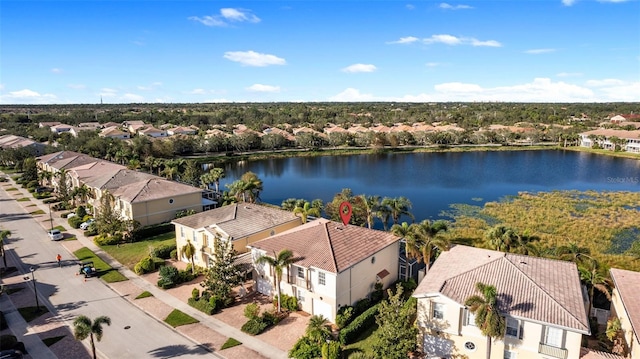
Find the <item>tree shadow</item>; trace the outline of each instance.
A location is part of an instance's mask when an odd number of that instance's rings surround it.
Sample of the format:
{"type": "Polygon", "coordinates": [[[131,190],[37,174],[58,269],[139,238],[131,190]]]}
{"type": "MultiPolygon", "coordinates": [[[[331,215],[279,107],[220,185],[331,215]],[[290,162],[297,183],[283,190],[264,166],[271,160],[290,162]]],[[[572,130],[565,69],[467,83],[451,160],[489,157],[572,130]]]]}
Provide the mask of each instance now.
{"type": "Polygon", "coordinates": [[[24,219],[28,219],[32,217],[32,215],[31,214],[19,213],[12,213],[6,214],[2,213],[4,214],[0,214],[0,222],[6,222],[19,220],[24,219]]]}
{"type": "Polygon", "coordinates": [[[205,355],[209,355],[211,351],[205,348],[200,346],[188,347],[185,345],[167,345],[169,346],[162,347],[149,351],[150,356],[157,358],[172,358],[183,355],[188,354],[205,355]]]}
{"type": "Polygon", "coordinates": [[[513,303],[513,296],[508,294],[501,293],[497,295],[498,302],[503,312],[518,311],[525,312],[529,312],[535,309],[535,303],[531,302],[527,302],[513,303]]]}

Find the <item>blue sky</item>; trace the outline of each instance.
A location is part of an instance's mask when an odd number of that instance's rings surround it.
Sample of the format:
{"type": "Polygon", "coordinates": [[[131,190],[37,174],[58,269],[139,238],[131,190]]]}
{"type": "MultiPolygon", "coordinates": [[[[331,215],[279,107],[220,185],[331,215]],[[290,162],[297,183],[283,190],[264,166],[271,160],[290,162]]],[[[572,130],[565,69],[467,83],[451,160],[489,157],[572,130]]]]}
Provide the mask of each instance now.
{"type": "Polygon", "coordinates": [[[371,101],[433,102],[448,101],[569,102],[640,101],[640,0],[559,0],[441,1],[356,0],[346,1],[144,1],[90,0],[60,1],[2,0],[0,6],[0,104],[63,104],[124,103],[371,101]]]}

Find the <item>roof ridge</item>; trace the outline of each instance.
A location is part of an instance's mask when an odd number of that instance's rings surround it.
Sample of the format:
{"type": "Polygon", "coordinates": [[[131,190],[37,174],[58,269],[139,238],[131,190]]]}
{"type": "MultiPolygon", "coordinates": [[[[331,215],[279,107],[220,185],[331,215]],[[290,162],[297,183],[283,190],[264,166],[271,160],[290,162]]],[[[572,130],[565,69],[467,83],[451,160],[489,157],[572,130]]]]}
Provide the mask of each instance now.
{"type": "Polygon", "coordinates": [[[500,256],[495,259],[493,259],[483,264],[470,269],[466,271],[461,272],[455,275],[444,280],[438,290],[440,292],[442,292],[444,288],[448,281],[466,274],[492,263],[500,259],[505,257],[506,253],[498,251],[488,250],[493,252],[500,253],[500,256]]]}
{"type": "MultiPolygon", "coordinates": [[[[555,303],[565,312],[579,323],[584,325],[586,323],[582,323],[580,319],[575,316],[572,312],[566,309],[564,305],[557,301],[555,297],[542,287],[526,273],[508,258],[506,256],[515,257],[528,257],[528,256],[511,253],[505,253],[504,259],[512,266],[518,270],[518,272],[522,273],[527,280],[534,284],[534,286],[538,288],[548,297],[555,303]]],[[[537,258],[535,257],[529,257],[532,258],[537,258]]]]}
{"type": "Polygon", "coordinates": [[[148,188],[149,184],[149,182],[153,180],[153,178],[149,178],[149,179],[143,181],[144,183],[140,188],[137,193],[133,196],[129,202],[132,203],[134,202],[137,197],[141,195],[141,194],[145,188],[148,188]]]}
{"type": "Polygon", "coordinates": [[[330,236],[328,226],[328,225],[332,222],[328,221],[323,223],[321,221],[320,224],[324,226],[324,230],[329,247],[331,253],[330,254],[332,261],[332,263],[335,269],[335,272],[338,273],[339,269],[337,264],[336,259],[335,251],[333,247],[333,243],[330,236]]]}

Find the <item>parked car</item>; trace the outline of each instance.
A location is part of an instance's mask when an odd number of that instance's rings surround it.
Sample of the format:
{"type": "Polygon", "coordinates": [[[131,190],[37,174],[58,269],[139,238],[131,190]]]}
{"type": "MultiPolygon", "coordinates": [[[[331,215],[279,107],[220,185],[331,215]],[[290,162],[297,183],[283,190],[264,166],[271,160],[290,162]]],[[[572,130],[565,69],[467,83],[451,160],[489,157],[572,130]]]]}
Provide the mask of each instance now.
{"type": "Polygon", "coordinates": [[[47,187],[37,187],[35,190],[36,193],[40,193],[51,192],[51,189],[47,187]]]}
{"type": "Polygon", "coordinates": [[[23,354],[20,350],[14,349],[9,349],[7,350],[1,350],[0,353],[0,359],[21,359],[24,357],[23,354]]]}
{"type": "Polygon", "coordinates": [[[87,230],[91,224],[95,222],[95,219],[92,218],[88,220],[82,223],[81,223],[79,228],[83,230],[87,230]]]}
{"type": "Polygon", "coordinates": [[[77,214],[74,212],[67,214],[66,218],[68,219],[76,216],[77,214]]]}
{"type": "Polygon", "coordinates": [[[64,237],[63,233],[58,229],[54,229],[50,231],[49,230],[48,234],[52,241],[62,240],[64,237]]]}
{"type": "Polygon", "coordinates": [[[80,268],[79,269],[79,275],[84,275],[86,279],[87,278],[94,276],[97,274],[97,270],[94,266],[93,261],[87,261],[79,263],[80,268]]]}

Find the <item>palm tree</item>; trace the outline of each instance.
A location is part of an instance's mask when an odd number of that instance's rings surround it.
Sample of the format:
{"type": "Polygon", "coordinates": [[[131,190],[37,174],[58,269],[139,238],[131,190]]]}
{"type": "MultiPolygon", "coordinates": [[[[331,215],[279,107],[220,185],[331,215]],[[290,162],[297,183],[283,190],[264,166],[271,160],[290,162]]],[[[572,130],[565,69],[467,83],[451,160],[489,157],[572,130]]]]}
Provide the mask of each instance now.
{"type": "Polygon", "coordinates": [[[209,177],[215,185],[215,188],[216,192],[219,192],[219,183],[220,179],[225,178],[225,173],[223,168],[214,167],[216,168],[212,168],[207,174],[211,177],[209,177]]]}
{"type": "Polygon", "coordinates": [[[49,184],[51,179],[53,175],[52,172],[44,170],[39,172],[39,178],[41,181],[41,185],[44,185],[42,186],[49,184]]]}
{"type": "Polygon", "coordinates": [[[5,239],[11,236],[11,231],[7,230],[4,230],[0,231],[0,255],[2,256],[3,260],[4,268],[7,268],[6,255],[4,247],[4,243],[5,239]]]}
{"type": "Polygon", "coordinates": [[[449,240],[439,234],[442,232],[447,231],[448,227],[445,221],[436,221],[432,223],[428,220],[424,220],[415,226],[415,230],[419,243],[419,248],[421,252],[421,258],[425,265],[425,274],[427,273],[430,267],[432,252],[434,248],[444,251],[448,250],[450,246],[449,240]]]}
{"type": "Polygon", "coordinates": [[[370,230],[373,227],[375,214],[377,213],[381,204],[380,201],[380,196],[371,196],[361,195],[363,205],[366,213],[367,226],[370,230]]]}
{"type": "Polygon", "coordinates": [[[242,175],[240,180],[244,184],[243,187],[244,193],[248,194],[249,198],[249,202],[254,203],[259,199],[259,195],[263,188],[263,183],[261,179],[259,179],[257,175],[250,171],[242,175]]]}
{"type": "Polygon", "coordinates": [[[313,315],[310,319],[305,333],[311,340],[319,344],[324,344],[326,340],[330,338],[331,334],[330,324],[327,318],[321,315],[313,315]]]}
{"type": "Polygon", "coordinates": [[[78,340],[83,340],[89,337],[93,355],[93,359],[97,359],[94,340],[94,334],[97,341],[101,341],[103,334],[102,324],[110,325],[111,321],[109,317],[105,316],[100,316],[94,319],[93,321],[89,318],[83,315],[81,315],[75,319],[73,323],[74,331],[74,337],[78,340]]]}
{"type": "Polygon", "coordinates": [[[515,246],[517,241],[517,235],[516,231],[509,227],[502,225],[496,225],[485,232],[484,236],[485,240],[485,244],[491,249],[499,251],[508,252],[511,250],[512,246],[515,246]]]}
{"type": "Polygon", "coordinates": [[[384,199],[378,207],[376,212],[375,213],[376,217],[377,217],[382,221],[384,230],[388,230],[388,223],[391,216],[391,209],[384,203],[384,199]]]}
{"type": "Polygon", "coordinates": [[[589,290],[589,298],[590,298],[588,310],[588,315],[590,318],[593,305],[595,291],[596,289],[606,296],[610,301],[611,299],[610,288],[613,288],[613,282],[605,275],[606,271],[597,261],[592,261],[591,263],[578,267],[580,279],[584,284],[586,284],[589,290]]]}
{"type": "Polygon", "coordinates": [[[475,316],[475,324],[487,338],[487,345],[486,358],[490,359],[491,355],[491,338],[503,338],[505,333],[506,325],[506,321],[504,317],[500,315],[498,310],[497,295],[497,290],[495,286],[477,282],[476,289],[481,295],[472,295],[465,301],[465,305],[475,316]]]}
{"type": "Polygon", "coordinates": [[[311,215],[312,216],[319,217],[320,215],[320,210],[317,208],[313,207],[312,208],[310,203],[306,201],[302,207],[298,206],[294,207],[293,213],[300,216],[302,220],[302,224],[307,222],[307,217],[311,215]]]}
{"type": "Polygon", "coordinates": [[[414,217],[409,211],[412,207],[410,200],[402,196],[394,198],[387,197],[382,200],[382,205],[386,206],[390,209],[390,214],[394,224],[398,224],[401,216],[405,215],[409,216],[414,221],[414,217]]]}
{"type": "Polygon", "coordinates": [[[190,260],[192,267],[192,274],[195,274],[195,270],[194,255],[195,257],[196,250],[195,246],[192,244],[190,240],[187,240],[187,242],[181,249],[182,253],[190,260]]]}
{"type": "Polygon", "coordinates": [[[588,260],[592,260],[590,249],[585,247],[581,247],[575,242],[571,242],[566,245],[564,245],[557,247],[555,253],[558,259],[571,261],[579,265],[582,264],[586,264],[585,262],[588,260]]]}
{"type": "Polygon", "coordinates": [[[262,256],[257,259],[255,263],[261,264],[265,263],[269,265],[273,268],[274,274],[274,284],[276,288],[278,294],[277,307],[277,311],[281,313],[281,289],[280,284],[282,277],[283,269],[288,266],[295,262],[292,251],[287,249],[282,249],[277,255],[274,251],[274,257],[262,256]]]}
{"type": "Polygon", "coordinates": [[[406,279],[408,279],[410,275],[409,270],[409,264],[408,262],[410,259],[419,258],[421,254],[420,247],[417,237],[415,234],[415,225],[413,224],[409,225],[406,221],[401,224],[395,224],[391,227],[390,232],[395,235],[399,237],[404,238],[405,242],[405,250],[407,262],[406,265],[406,279]]]}

